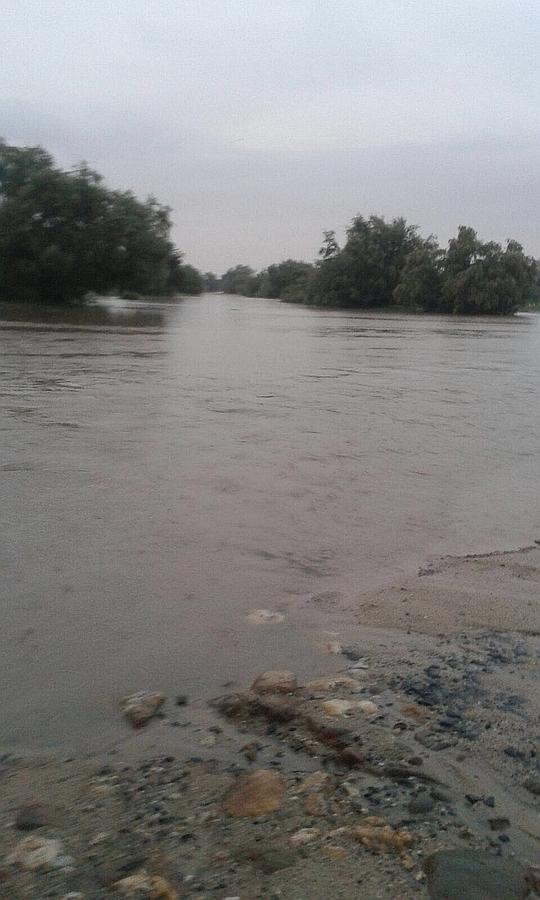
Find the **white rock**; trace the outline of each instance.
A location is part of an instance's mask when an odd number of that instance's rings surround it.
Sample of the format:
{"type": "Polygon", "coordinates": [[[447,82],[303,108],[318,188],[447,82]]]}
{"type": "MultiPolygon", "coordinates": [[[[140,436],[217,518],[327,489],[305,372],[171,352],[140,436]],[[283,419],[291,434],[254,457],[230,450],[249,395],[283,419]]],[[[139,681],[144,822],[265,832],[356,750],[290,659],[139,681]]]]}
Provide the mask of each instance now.
{"type": "Polygon", "coordinates": [[[358,701],[358,708],[366,714],[371,715],[378,711],[378,706],[371,701],[368,700],[358,701]]]}
{"type": "Polygon", "coordinates": [[[248,620],[255,624],[277,624],[283,622],[285,618],[283,614],[266,609],[256,609],[249,613],[248,620]]]}
{"type": "Polygon", "coordinates": [[[165,701],[165,697],[162,693],[142,691],[126,697],[121,700],[120,705],[125,715],[131,723],[134,728],[139,728],[146,724],[146,722],[156,714],[165,701]]]}
{"type": "Polygon", "coordinates": [[[57,868],[60,861],[61,865],[64,859],[62,856],[63,846],[61,841],[34,836],[29,836],[20,841],[14,850],[6,860],[8,864],[15,864],[32,871],[43,869],[57,868]]]}
{"type": "Polygon", "coordinates": [[[251,687],[251,690],[256,693],[289,693],[295,691],[297,686],[297,680],[295,674],[289,671],[272,671],[263,672],[256,678],[251,687]]]}
{"type": "Polygon", "coordinates": [[[316,840],[320,835],[320,829],[316,828],[304,828],[290,836],[289,841],[292,846],[300,846],[316,840]]]}
{"type": "Polygon", "coordinates": [[[331,716],[341,716],[349,713],[358,706],[358,701],[351,701],[343,699],[332,699],[324,702],[323,701],[322,708],[325,714],[331,716]]]}

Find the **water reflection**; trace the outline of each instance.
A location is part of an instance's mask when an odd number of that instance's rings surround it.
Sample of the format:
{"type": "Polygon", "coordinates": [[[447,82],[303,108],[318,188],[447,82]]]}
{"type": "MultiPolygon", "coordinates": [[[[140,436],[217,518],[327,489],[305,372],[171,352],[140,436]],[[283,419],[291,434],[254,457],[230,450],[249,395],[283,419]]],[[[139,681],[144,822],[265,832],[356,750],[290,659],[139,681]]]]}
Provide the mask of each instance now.
{"type": "Polygon", "coordinates": [[[115,328],[162,328],[166,324],[169,312],[177,305],[172,303],[140,303],[112,298],[107,300],[72,306],[50,306],[38,304],[22,304],[0,303],[0,327],[16,327],[21,326],[41,329],[49,327],[74,328],[87,328],[111,326],[115,328]]]}

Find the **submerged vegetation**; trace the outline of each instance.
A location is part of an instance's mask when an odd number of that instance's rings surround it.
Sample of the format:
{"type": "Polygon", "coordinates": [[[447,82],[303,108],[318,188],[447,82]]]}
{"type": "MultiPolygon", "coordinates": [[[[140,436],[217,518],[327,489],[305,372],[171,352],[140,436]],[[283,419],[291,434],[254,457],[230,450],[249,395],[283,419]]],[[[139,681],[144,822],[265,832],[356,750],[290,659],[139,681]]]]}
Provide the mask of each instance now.
{"type": "Polygon", "coordinates": [[[230,269],[222,278],[222,290],[251,296],[276,297],[291,302],[302,302],[319,306],[363,309],[395,306],[406,310],[455,314],[508,315],[520,308],[538,305],[540,298],[539,268],[537,261],[526,255],[520,243],[509,239],[504,247],[497,242],[482,242],[473,228],[460,226],[457,236],[451,239],[446,249],[441,248],[434,237],[422,238],[417,227],[398,217],[389,222],[379,216],[357,216],[348,228],[345,245],[340,249],[333,231],[326,231],[318,260],[314,265],[288,260],[257,273],[245,265],[230,269]]]}
{"type": "Polygon", "coordinates": [[[0,299],[21,302],[64,303],[80,301],[88,292],[151,295],[202,292],[203,280],[195,268],[184,264],[182,254],[170,240],[170,209],[151,196],[141,203],[131,191],[108,190],[99,174],[83,164],[69,171],[58,168],[50,154],[40,147],[14,147],[0,140],[0,299]]]}

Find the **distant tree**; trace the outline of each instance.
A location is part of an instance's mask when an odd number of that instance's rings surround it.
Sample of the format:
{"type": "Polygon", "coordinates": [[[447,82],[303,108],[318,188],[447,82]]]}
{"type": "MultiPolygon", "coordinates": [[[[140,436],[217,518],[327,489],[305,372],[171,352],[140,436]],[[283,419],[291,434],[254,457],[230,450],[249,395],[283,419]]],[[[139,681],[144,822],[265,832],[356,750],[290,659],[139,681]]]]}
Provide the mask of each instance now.
{"type": "Polygon", "coordinates": [[[388,223],[381,217],[371,216],[367,219],[357,215],[353,220],[347,232],[347,241],[341,251],[338,246],[333,232],[325,232],[323,245],[319,253],[319,261],[310,300],[321,305],[334,305],[348,307],[361,307],[386,306],[394,301],[393,293],[400,281],[407,256],[422,243],[415,226],[408,225],[405,219],[397,218],[388,223]]]}
{"type": "Polygon", "coordinates": [[[258,291],[260,284],[260,278],[251,267],[244,265],[238,265],[228,270],[222,277],[222,288],[225,293],[238,294],[246,296],[257,296],[258,291]]]}
{"type": "Polygon", "coordinates": [[[115,292],[161,293],[170,289],[172,275],[181,265],[181,256],[170,241],[170,209],[151,197],[142,203],[130,192],[111,191],[104,186],[102,178],[84,163],[68,172],[55,166],[52,156],[40,147],[18,148],[0,141],[0,297],[9,300],[61,303],[80,301],[89,291],[98,293],[115,292]]]}
{"type": "Polygon", "coordinates": [[[207,272],[203,274],[204,288],[205,292],[216,292],[221,290],[221,280],[213,272],[207,272]]]}
{"type": "Polygon", "coordinates": [[[311,264],[290,259],[288,259],[280,263],[269,266],[265,272],[261,273],[262,278],[260,288],[260,295],[273,299],[282,298],[285,293],[289,292],[289,298],[294,285],[300,281],[305,285],[311,275],[313,268],[311,264]]]}

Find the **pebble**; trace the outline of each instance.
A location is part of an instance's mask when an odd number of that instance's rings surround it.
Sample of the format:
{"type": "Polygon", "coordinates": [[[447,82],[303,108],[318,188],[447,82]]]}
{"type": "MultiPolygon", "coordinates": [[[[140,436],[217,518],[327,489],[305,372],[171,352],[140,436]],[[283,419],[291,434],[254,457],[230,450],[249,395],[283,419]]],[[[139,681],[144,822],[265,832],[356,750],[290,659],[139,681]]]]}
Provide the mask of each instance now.
{"type": "Polygon", "coordinates": [[[304,845],[317,839],[321,833],[319,828],[304,828],[290,836],[289,841],[291,845],[296,846],[304,845]]]}
{"type": "Polygon", "coordinates": [[[290,693],[296,690],[297,686],[297,679],[293,672],[285,671],[279,671],[268,671],[259,675],[252,684],[251,689],[254,693],[290,693]]]}
{"type": "Polygon", "coordinates": [[[368,700],[358,701],[358,708],[367,715],[372,715],[378,711],[378,706],[371,701],[368,700]]]}
{"type": "Polygon", "coordinates": [[[278,624],[283,622],[285,618],[283,614],[266,609],[256,609],[249,613],[248,620],[255,624],[278,624]]]}
{"type": "Polygon", "coordinates": [[[332,699],[322,703],[322,709],[325,714],[331,716],[341,716],[346,715],[359,706],[357,702],[341,699],[332,699]]]}

